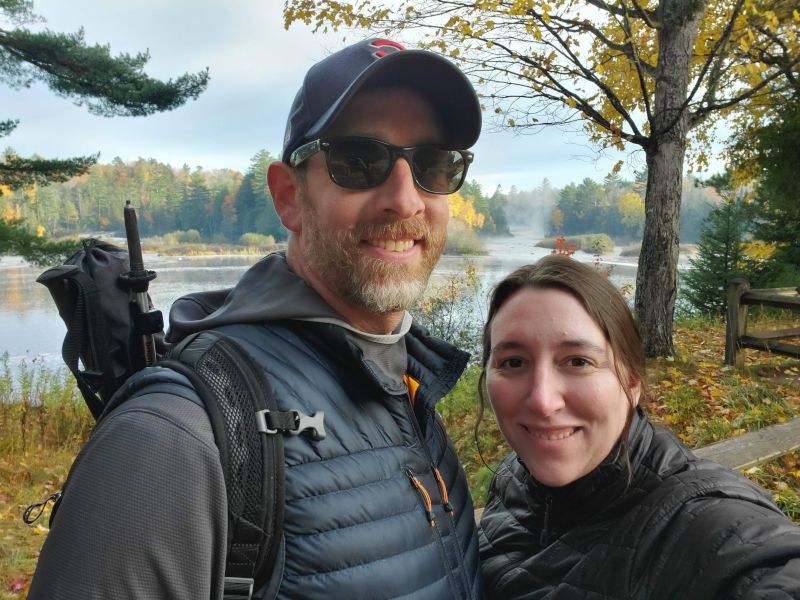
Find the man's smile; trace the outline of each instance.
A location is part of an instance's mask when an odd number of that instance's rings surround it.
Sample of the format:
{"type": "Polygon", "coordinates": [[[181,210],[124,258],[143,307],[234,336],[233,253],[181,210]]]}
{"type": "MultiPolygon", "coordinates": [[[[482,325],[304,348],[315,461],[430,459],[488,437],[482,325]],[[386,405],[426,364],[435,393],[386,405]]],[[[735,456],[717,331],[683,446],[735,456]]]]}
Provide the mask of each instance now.
{"type": "Polygon", "coordinates": [[[373,239],[368,240],[368,244],[372,246],[394,252],[405,252],[414,246],[415,241],[411,239],[401,240],[396,240],[373,239]]]}

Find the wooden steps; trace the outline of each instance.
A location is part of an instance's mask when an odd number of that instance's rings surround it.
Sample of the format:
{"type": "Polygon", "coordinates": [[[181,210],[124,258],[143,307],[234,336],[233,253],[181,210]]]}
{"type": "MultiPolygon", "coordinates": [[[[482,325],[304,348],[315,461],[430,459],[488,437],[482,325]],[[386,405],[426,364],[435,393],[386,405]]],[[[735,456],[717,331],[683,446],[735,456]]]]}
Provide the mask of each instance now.
{"type": "Polygon", "coordinates": [[[692,450],[697,456],[716,462],[733,469],[742,470],[757,466],[794,451],[800,449],[800,416],[786,422],[770,426],[692,450]]]}

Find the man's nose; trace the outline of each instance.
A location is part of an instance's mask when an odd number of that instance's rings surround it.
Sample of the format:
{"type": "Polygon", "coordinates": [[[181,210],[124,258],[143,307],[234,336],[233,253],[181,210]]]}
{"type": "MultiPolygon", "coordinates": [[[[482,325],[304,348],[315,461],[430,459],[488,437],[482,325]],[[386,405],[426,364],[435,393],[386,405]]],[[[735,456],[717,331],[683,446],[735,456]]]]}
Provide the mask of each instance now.
{"type": "Polygon", "coordinates": [[[539,365],[532,374],[529,392],[526,399],[526,405],[536,416],[547,417],[552,415],[564,408],[565,404],[562,387],[558,376],[550,369],[539,365]]]}
{"type": "Polygon", "coordinates": [[[422,191],[415,185],[410,165],[405,158],[398,158],[395,163],[389,176],[379,190],[379,202],[381,210],[394,213],[400,219],[408,219],[425,211],[425,203],[422,196],[422,191]]]}

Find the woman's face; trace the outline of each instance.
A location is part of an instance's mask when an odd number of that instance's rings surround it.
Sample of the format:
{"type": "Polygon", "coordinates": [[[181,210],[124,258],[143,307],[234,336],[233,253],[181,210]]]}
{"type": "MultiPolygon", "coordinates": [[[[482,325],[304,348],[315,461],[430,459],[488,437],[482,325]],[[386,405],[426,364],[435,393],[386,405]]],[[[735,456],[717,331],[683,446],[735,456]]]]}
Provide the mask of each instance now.
{"type": "MultiPolygon", "coordinates": [[[[552,488],[566,485],[589,473],[608,455],[619,439],[631,407],[625,392],[615,373],[613,352],[603,333],[576,298],[569,293],[555,288],[522,288],[510,296],[497,312],[491,325],[491,349],[486,371],[488,393],[502,432],[537,481],[552,488]]],[[[639,385],[635,382],[631,386],[632,398],[638,403],[639,385]]]]}

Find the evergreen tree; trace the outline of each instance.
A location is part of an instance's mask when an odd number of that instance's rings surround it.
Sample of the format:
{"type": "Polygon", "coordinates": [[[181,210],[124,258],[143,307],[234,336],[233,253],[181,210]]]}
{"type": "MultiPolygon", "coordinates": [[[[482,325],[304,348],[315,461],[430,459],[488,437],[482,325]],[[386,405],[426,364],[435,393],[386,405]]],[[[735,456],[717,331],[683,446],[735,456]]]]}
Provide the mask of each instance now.
{"type": "Polygon", "coordinates": [[[800,281],[800,196],[800,182],[797,171],[797,163],[800,156],[800,96],[781,109],[775,121],[759,131],[756,136],[758,149],[756,154],[761,176],[756,191],[755,210],[758,218],[754,221],[754,237],[774,244],[775,252],[767,263],[766,285],[778,287],[799,285],[800,281]]]}
{"type": "Polygon", "coordinates": [[[63,260],[77,248],[78,244],[77,240],[70,240],[58,242],[50,242],[45,239],[27,231],[21,224],[20,220],[13,220],[7,221],[0,219],[0,255],[11,254],[20,255],[33,264],[44,266],[59,259],[63,260]]]}
{"type": "Polygon", "coordinates": [[[728,281],[733,278],[747,276],[743,267],[743,254],[741,240],[745,225],[745,206],[742,198],[735,198],[732,193],[726,192],[723,197],[723,203],[710,212],[701,229],[696,258],[690,259],[691,269],[684,275],[682,294],[695,311],[706,314],[724,314],[726,307],[726,293],[728,281]]]}
{"type": "Polygon", "coordinates": [[[277,240],[287,240],[288,232],[283,226],[274,208],[272,198],[267,185],[267,166],[277,158],[265,150],[260,150],[251,160],[251,165],[241,187],[250,186],[249,194],[244,190],[241,199],[241,207],[237,203],[237,211],[240,216],[239,222],[240,228],[239,235],[250,232],[273,236],[277,240]]]}
{"type": "MultiPolygon", "coordinates": [[[[163,81],[149,77],[143,70],[150,57],[147,52],[112,56],[107,45],[87,45],[82,30],[69,35],[48,30],[35,32],[23,26],[42,20],[34,14],[32,0],[1,0],[0,5],[0,19],[13,26],[0,28],[0,82],[14,89],[26,88],[36,81],[46,84],[56,95],[71,99],[78,105],[84,106],[93,114],[104,116],[142,116],[173,109],[198,96],[207,87],[208,70],[195,74],[185,74],[173,80],[163,81]]],[[[29,158],[21,157],[9,149],[0,158],[0,184],[11,189],[63,181],[85,172],[97,161],[97,155],[58,159],[29,158]]],[[[39,257],[48,246],[37,237],[17,230],[24,225],[21,221],[5,222],[0,232],[0,254],[10,248],[21,251],[31,247],[37,250],[27,258],[39,257]],[[30,244],[20,246],[21,239],[29,240],[30,244]]],[[[19,123],[16,119],[0,120],[0,138],[9,135],[19,123]]]]}
{"type": "Polygon", "coordinates": [[[177,217],[177,227],[181,230],[189,230],[194,229],[207,239],[210,233],[207,228],[208,218],[211,207],[212,194],[208,187],[204,173],[198,168],[192,175],[184,191],[177,217]]]}
{"type": "Polygon", "coordinates": [[[494,227],[494,233],[499,234],[510,234],[506,212],[506,208],[508,204],[508,198],[501,190],[499,185],[492,196],[488,200],[489,215],[494,227]]]}
{"type": "MultiPolygon", "coordinates": [[[[35,81],[43,82],[57,95],[71,99],[78,105],[84,106],[93,114],[104,116],[142,116],[173,109],[198,96],[207,87],[208,70],[195,74],[184,74],[173,80],[163,81],[149,77],[143,70],[149,59],[148,52],[112,56],[108,45],[87,45],[82,29],[72,35],[48,31],[35,32],[23,27],[0,30],[0,82],[16,89],[29,87],[35,81]]],[[[0,164],[0,183],[14,188],[34,182],[63,181],[86,170],[98,157],[92,156],[60,160],[25,159],[8,152],[0,164]]],[[[41,19],[32,13],[32,3],[28,0],[3,0],[0,4],[0,18],[18,25],[30,24],[41,19]]],[[[13,119],[0,121],[0,136],[8,135],[19,123],[13,119]]]]}

